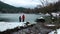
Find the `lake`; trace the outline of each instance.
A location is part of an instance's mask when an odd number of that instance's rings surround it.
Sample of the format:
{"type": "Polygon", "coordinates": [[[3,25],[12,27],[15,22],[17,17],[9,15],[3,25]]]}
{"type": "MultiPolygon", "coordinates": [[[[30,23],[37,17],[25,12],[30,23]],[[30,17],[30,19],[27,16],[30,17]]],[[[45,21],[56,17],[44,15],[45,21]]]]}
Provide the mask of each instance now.
{"type": "MultiPolygon", "coordinates": [[[[13,13],[13,14],[8,13],[10,14],[6,13],[2,13],[4,14],[0,14],[0,19],[1,21],[10,22],[19,22],[19,16],[22,16],[23,14],[24,13],[17,14],[13,13]]],[[[36,19],[42,16],[45,16],[42,14],[24,14],[25,16],[25,21],[28,22],[26,21],[31,22],[35,22],[36,19]]]]}

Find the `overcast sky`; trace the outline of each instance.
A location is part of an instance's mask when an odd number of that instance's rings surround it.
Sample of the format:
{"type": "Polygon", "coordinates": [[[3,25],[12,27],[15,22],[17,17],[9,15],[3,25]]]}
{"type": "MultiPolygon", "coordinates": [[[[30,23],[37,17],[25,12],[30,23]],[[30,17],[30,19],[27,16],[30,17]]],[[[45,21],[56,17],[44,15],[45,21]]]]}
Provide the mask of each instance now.
{"type": "MultiPolygon", "coordinates": [[[[21,7],[32,8],[36,7],[37,5],[41,5],[43,4],[39,1],[43,1],[41,0],[0,0],[1,1],[10,5],[17,7],[21,7]]],[[[57,2],[59,0],[48,0],[49,3],[57,2]]],[[[44,3],[45,3],[45,2],[44,1],[44,3]]]]}

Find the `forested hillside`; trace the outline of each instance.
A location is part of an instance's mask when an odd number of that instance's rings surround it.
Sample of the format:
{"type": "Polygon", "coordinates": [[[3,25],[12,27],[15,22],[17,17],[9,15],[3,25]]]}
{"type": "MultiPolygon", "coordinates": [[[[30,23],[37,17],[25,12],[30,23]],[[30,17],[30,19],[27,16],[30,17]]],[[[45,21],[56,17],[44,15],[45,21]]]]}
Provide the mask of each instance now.
{"type": "Polygon", "coordinates": [[[3,13],[38,13],[42,12],[43,13],[47,13],[48,11],[48,13],[60,11],[60,1],[52,4],[50,4],[44,7],[37,8],[37,7],[33,9],[20,7],[15,7],[4,3],[0,1],[0,12],[3,13]]]}
{"type": "Polygon", "coordinates": [[[3,13],[13,13],[24,12],[22,11],[26,8],[20,7],[19,8],[9,5],[4,3],[0,1],[0,12],[3,13]]]}

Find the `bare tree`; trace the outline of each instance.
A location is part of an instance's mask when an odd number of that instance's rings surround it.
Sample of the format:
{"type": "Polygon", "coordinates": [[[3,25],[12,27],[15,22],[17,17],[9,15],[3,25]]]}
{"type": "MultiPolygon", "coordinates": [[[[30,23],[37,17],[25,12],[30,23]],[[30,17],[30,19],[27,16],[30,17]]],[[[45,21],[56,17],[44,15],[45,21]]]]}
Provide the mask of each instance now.
{"type": "Polygon", "coordinates": [[[40,0],[40,4],[41,3],[39,6],[38,4],[36,8],[41,8],[46,6],[49,5],[49,4],[48,0],[40,0]]]}
{"type": "Polygon", "coordinates": [[[40,1],[42,5],[42,7],[43,7],[49,4],[48,0],[40,0],[40,1]]]}

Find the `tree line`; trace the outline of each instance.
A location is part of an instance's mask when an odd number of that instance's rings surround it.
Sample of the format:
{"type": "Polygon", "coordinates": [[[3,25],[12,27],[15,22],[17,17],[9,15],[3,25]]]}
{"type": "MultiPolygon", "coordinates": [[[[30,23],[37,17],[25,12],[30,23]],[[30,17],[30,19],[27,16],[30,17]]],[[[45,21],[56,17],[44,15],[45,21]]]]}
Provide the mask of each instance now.
{"type": "MultiPolygon", "coordinates": [[[[60,1],[57,2],[52,4],[53,3],[48,4],[47,6],[43,6],[43,8],[40,4],[39,7],[41,8],[38,8],[38,6],[33,9],[20,7],[15,7],[4,3],[0,1],[0,13],[41,13],[39,12],[44,13],[48,13],[60,11],[60,1]]],[[[42,2],[42,4],[43,4],[43,3],[42,2]]]]}

